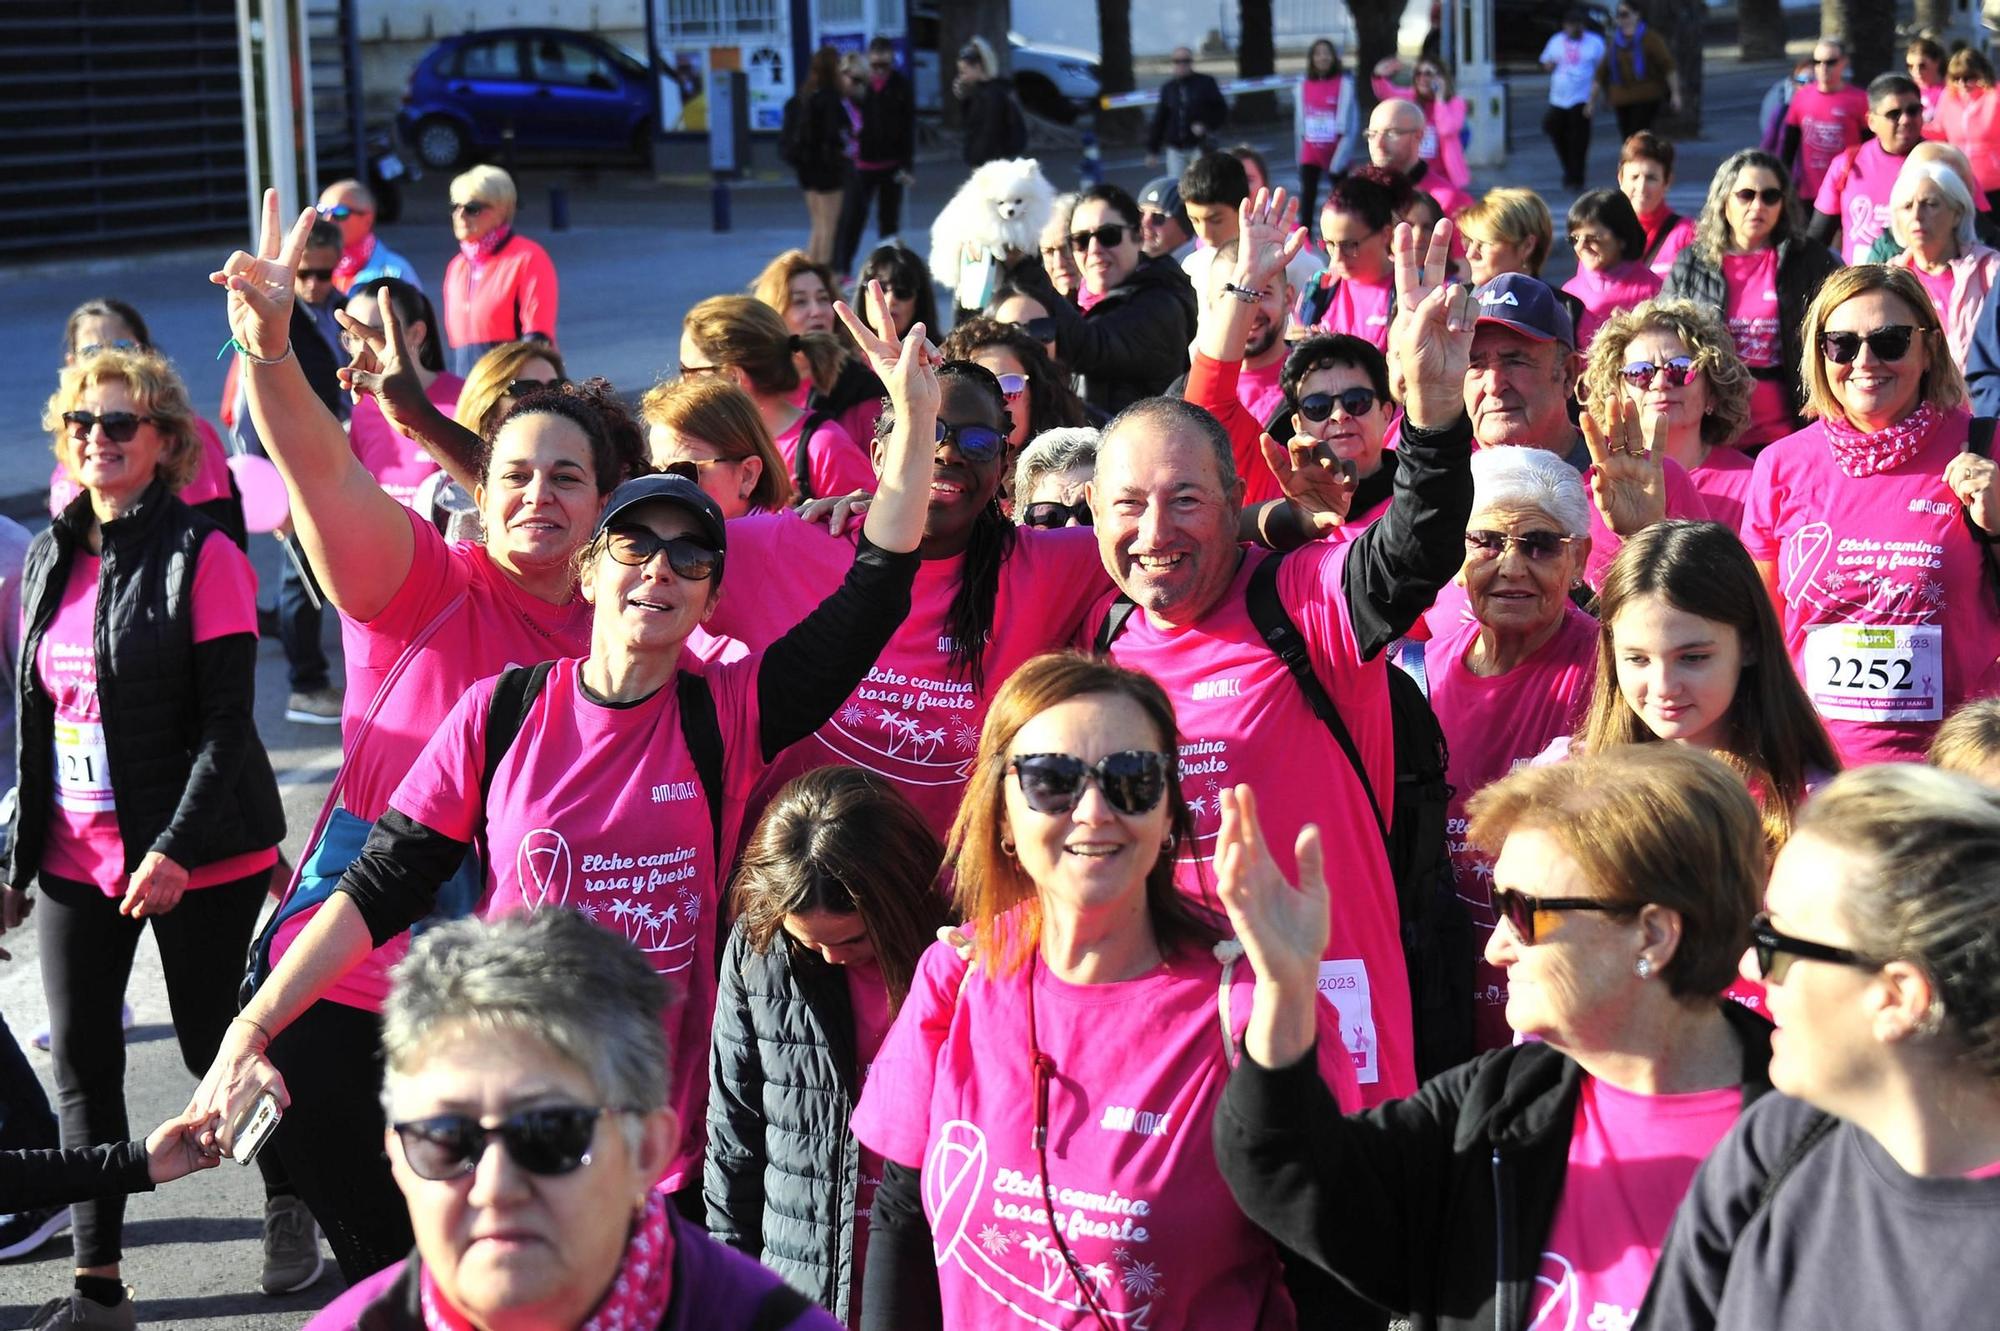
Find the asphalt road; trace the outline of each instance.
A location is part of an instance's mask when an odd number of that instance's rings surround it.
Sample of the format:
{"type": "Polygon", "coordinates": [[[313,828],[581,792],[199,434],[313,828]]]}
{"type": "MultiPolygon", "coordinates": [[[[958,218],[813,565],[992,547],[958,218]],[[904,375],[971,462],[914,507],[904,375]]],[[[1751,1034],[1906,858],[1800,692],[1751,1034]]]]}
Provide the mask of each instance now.
{"type": "MultiPolygon", "coordinates": [[[[605,375],[626,390],[640,390],[674,366],[680,314],[700,297],[743,287],[770,256],[805,239],[806,219],[795,190],[780,181],[760,182],[733,190],[734,231],[714,234],[706,186],[533,168],[522,171],[521,228],[549,246],[563,280],[561,334],[572,373],[605,375]],[[547,229],[547,192],[552,185],[569,189],[573,227],[560,234],[547,229]]],[[[33,510],[50,464],[37,424],[64,317],[82,298],[111,293],[136,303],[189,379],[197,404],[212,412],[222,379],[213,349],[225,338],[220,298],[205,279],[224,254],[220,248],[0,270],[3,325],[24,354],[0,359],[0,497],[14,496],[9,511],[33,510]]],[[[219,1169],[132,1201],[127,1218],[125,1278],[136,1287],[145,1325],[220,1331],[275,1331],[297,1327],[341,1286],[333,1271],[304,1295],[269,1300],[254,1291],[260,1263],[261,1191],[255,1172],[226,1163],[219,1169]]],[[[267,640],[259,663],[258,720],[285,793],[289,855],[296,855],[338,762],[338,730],[284,722],[285,674],[277,644],[267,640]]],[[[128,993],[139,1023],[128,1038],[128,1104],[135,1133],[142,1133],[183,1106],[194,1085],[172,1038],[157,954],[144,943],[128,993]]],[[[1699,209],[1709,175],[1725,155],[1756,139],[1756,107],[1781,68],[1776,62],[1746,67],[1711,50],[1707,72],[1707,135],[1680,145],[1681,166],[1672,201],[1685,214],[1699,209]]],[[[1509,80],[1514,150],[1507,166],[1480,173],[1482,184],[1529,184],[1561,208],[1560,172],[1538,130],[1546,81],[1525,77],[1509,80]]],[[[384,231],[391,244],[413,259],[434,291],[452,247],[443,209],[443,179],[433,178],[414,191],[402,223],[384,231]]],[[[67,1238],[0,1270],[0,1328],[22,1326],[37,1303],[67,1289],[70,1257],[67,1238]]],[[[26,1041],[46,1018],[32,930],[6,938],[15,960],[0,964],[0,1009],[17,1038],[26,1041]]],[[[905,217],[929,219],[962,177],[954,158],[923,163],[905,217]]],[[[1592,142],[1591,180],[1614,180],[1617,143],[1608,120],[1592,142]]],[[[1072,142],[1040,152],[1051,178],[1064,185],[1077,179],[1078,154],[1072,142]]],[[[1151,174],[1133,154],[1112,153],[1108,176],[1135,189],[1151,174]]],[[[264,586],[274,588],[280,554],[266,538],[253,550],[264,586]]],[[[1248,136],[1267,148],[1283,180],[1285,128],[1248,136]]],[[[1548,275],[1562,281],[1572,260],[1560,244],[1548,275]]],[[[927,227],[907,226],[905,240],[927,249],[927,227]]],[[[52,1088],[47,1055],[29,1054],[52,1088]]],[[[338,651],[338,633],[328,624],[329,651],[338,651]]]]}

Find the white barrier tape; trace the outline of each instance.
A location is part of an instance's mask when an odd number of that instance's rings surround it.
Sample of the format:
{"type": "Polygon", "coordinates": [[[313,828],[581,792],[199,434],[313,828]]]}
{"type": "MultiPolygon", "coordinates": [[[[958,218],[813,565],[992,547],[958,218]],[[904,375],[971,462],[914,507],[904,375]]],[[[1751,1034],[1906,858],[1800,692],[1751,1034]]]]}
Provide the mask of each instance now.
{"type": "MultiPolygon", "coordinates": [[[[1269,75],[1221,82],[1219,86],[1225,97],[1251,92],[1287,90],[1295,88],[1299,80],[1299,75],[1269,75]]],[[[1160,96],[1158,89],[1104,95],[1099,98],[1100,109],[1111,110],[1157,104],[1160,96]]]]}

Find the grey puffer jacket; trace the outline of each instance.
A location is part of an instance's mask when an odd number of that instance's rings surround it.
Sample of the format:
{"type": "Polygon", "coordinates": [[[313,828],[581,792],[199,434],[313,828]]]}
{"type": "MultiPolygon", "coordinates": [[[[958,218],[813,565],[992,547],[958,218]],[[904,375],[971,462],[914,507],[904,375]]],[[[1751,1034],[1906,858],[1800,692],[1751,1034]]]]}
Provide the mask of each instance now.
{"type": "Polygon", "coordinates": [[[753,1257],[847,1323],[852,1286],[860,1147],[848,1126],[859,1092],[853,1011],[843,970],[779,939],[763,954],[756,953],[739,921],[724,950],[711,1042],[708,1129],[704,1182],[707,1225],[711,1236],[753,1257]]]}

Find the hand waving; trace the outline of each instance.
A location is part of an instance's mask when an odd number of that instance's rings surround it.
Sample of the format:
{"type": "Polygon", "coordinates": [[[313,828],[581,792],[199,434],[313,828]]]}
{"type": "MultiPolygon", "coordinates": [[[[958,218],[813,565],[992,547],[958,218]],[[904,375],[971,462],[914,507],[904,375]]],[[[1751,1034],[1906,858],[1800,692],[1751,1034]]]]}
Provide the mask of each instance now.
{"type": "Polygon", "coordinates": [[[940,392],[936,369],[942,358],[936,347],[929,343],[925,326],[919,321],[900,339],[881,282],[870,280],[864,295],[881,331],[878,335],[846,302],[836,302],[835,311],[886,388],[899,413],[914,409],[935,416],[940,392]]]}
{"type": "Polygon", "coordinates": [[[1260,435],[1260,446],[1265,462],[1290,505],[1309,529],[1324,532],[1345,523],[1359,478],[1354,463],[1336,456],[1329,445],[1309,435],[1295,415],[1295,433],[1286,446],[1281,446],[1268,434],[1260,435]]]}
{"type": "Polygon", "coordinates": [[[1991,459],[1969,452],[1961,452],[1947,466],[1942,476],[1957,500],[1963,505],[1974,524],[1990,538],[2000,537],[2000,488],[1993,484],[2000,470],[1991,459]]]}
{"type": "Polygon", "coordinates": [[[303,211],[287,233],[281,233],[277,190],[266,190],[262,233],[256,256],[239,250],[230,255],[221,269],[210,274],[210,282],[228,289],[228,321],[236,342],[252,356],[268,361],[282,357],[289,348],[290,319],[294,302],[294,277],[316,214],[311,208],[303,211]]]}
{"type": "Polygon", "coordinates": [[[1642,439],[1641,409],[1619,393],[1602,404],[1594,404],[1582,415],[1582,427],[1593,464],[1588,477],[1592,500],[1608,528],[1619,537],[1629,537],[1665,517],[1665,483],[1660,451],[1665,441],[1664,417],[1655,417],[1651,439],[1642,439]]]}
{"type": "Polygon", "coordinates": [[[1245,1046],[1250,1056],[1265,1067],[1283,1067],[1299,1060],[1315,1038],[1318,970],[1330,935],[1330,908],[1320,833],[1312,824],[1302,829],[1296,843],[1299,885],[1294,889],[1274,863],[1257,818],[1255,798],[1247,785],[1221,791],[1222,820],[1214,859],[1220,898],[1258,979],[1245,1046]]]}
{"type": "Polygon", "coordinates": [[[1477,310],[1469,289],[1449,284],[1446,279],[1453,225],[1449,219],[1439,220],[1420,261],[1418,230],[1406,222],[1397,224],[1392,246],[1396,291],[1396,318],[1391,334],[1390,360],[1397,366],[1406,397],[1404,406],[1411,425],[1432,430],[1447,425],[1464,411],[1464,386],[1477,310]]]}
{"type": "Polygon", "coordinates": [[[1297,256],[1306,238],[1306,231],[1297,225],[1298,201],[1279,188],[1274,191],[1261,189],[1240,204],[1237,275],[1239,284],[1257,290],[1267,290],[1271,284],[1281,278],[1288,264],[1297,256]]]}

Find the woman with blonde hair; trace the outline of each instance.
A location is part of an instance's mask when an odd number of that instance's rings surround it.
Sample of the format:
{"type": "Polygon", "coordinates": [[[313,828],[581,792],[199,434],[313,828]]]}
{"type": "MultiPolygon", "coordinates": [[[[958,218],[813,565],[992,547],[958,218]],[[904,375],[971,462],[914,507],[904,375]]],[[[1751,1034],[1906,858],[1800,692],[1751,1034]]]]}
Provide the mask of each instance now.
{"type": "Polygon", "coordinates": [[[1489,190],[1484,197],[1458,213],[1454,221],[1463,238],[1472,284],[1482,284],[1503,273],[1517,272],[1538,278],[1548,258],[1553,241],[1553,220],[1548,207],[1536,192],[1528,188],[1504,187],[1489,190]]]}
{"type": "MultiPolygon", "coordinates": [[[[482,439],[490,439],[495,428],[520,399],[536,391],[556,391],[570,383],[560,351],[543,342],[516,340],[496,345],[481,356],[465,380],[452,418],[482,439]]],[[[467,487],[476,482],[476,477],[453,477],[467,487]]]]}
{"type": "Polygon", "coordinates": [[[513,231],[518,199],[514,180],[500,167],[481,164],[455,177],[450,186],[450,210],[458,251],[447,266],[441,295],[445,332],[453,350],[451,369],[463,377],[486,351],[504,341],[523,339],[556,343],[559,289],[555,267],[545,248],[513,231]]]}
{"type": "Polygon", "coordinates": [[[701,487],[730,520],[755,512],[777,512],[791,505],[793,494],[790,476],[753,401],[741,389],[714,376],[664,380],[647,392],[640,402],[640,418],[646,428],[651,459],[661,469],[675,462],[691,463],[697,470],[701,487]]]}

